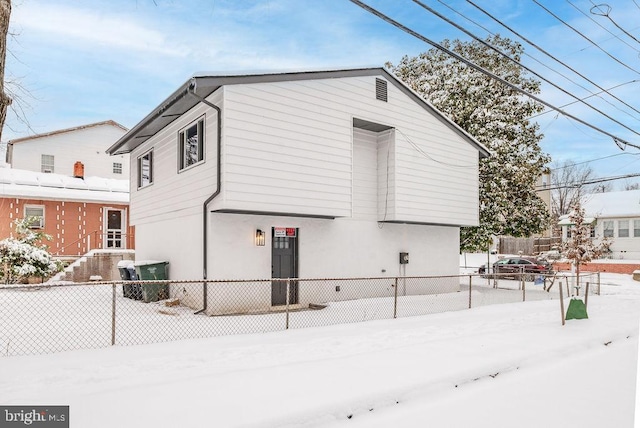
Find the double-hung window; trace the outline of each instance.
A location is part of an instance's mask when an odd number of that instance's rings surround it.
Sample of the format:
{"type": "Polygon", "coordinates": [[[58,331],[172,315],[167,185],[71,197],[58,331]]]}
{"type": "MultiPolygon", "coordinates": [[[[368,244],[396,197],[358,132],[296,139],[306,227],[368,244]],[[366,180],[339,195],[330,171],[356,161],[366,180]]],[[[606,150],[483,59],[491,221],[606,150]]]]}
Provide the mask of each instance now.
{"type": "Polygon", "coordinates": [[[33,229],[40,229],[44,228],[44,206],[40,205],[25,205],[24,210],[24,217],[30,220],[28,226],[33,229]]]}
{"type": "Polygon", "coordinates": [[[123,172],[123,168],[122,163],[116,162],[114,162],[112,172],[115,174],[122,174],[123,172]]]}
{"type": "Polygon", "coordinates": [[[153,183],[153,149],[140,156],[137,160],[137,168],[138,188],[145,187],[153,183]]]}
{"type": "Polygon", "coordinates": [[[629,237],[629,221],[627,220],[618,220],[618,237],[629,237]]]}
{"type": "Polygon", "coordinates": [[[183,170],[204,160],[204,116],[194,123],[190,125],[186,128],[179,132],[178,138],[179,142],[179,171],[183,170]]]}
{"type": "Polygon", "coordinates": [[[605,220],[607,221],[603,221],[603,237],[607,237],[612,238],[614,234],[614,224],[613,220],[605,220]]]}
{"type": "Polygon", "coordinates": [[[634,220],[634,237],[640,237],[640,220],[636,220],[638,219],[634,220]]]}
{"type": "Polygon", "coordinates": [[[41,157],[41,172],[46,173],[54,173],[54,156],[52,155],[42,154],[41,157]]]}

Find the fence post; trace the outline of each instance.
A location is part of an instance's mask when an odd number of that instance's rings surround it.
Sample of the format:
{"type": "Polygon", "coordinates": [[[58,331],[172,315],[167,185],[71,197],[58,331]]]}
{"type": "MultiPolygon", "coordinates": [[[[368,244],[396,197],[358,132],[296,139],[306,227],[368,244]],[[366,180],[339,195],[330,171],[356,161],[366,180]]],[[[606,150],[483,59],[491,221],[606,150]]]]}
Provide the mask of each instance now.
{"type": "Polygon", "coordinates": [[[289,329],[289,314],[290,294],[290,279],[287,279],[286,286],[286,329],[289,329]]]}
{"type": "Polygon", "coordinates": [[[116,337],[116,284],[112,284],[112,323],[111,342],[111,346],[115,345],[116,337]]]}
{"type": "Polygon", "coordinates": [[[469,304],[468,308],[471,309],[472,307],[472,275],[469,275],[469,304]]]}
{"type": "Polygon", "coordinates": [[[523,275],[522,286],[522,301],[525,302],[526,300],[526,284],[524,280],[524,276],[523,275]]]}
{"type": "Polygon", "coordinates": [[[589,287],[589,283],[587,280],[586,284],[585,293],[585,308],[586,310],[588,303],[589,287]]]}
{"type": "MultiPolygon", "coordinates": [[[[565,323],[564,304],[563,290],[562,287],[562,281],[559,281],[559,286],[560,304],[561,312],[562,324],[564,327],[565,323]]],[[[568,280],[567,283],[568,285],[568,280]]]]}
{"type": "Polygon", "coordinates": [[[398,279],[397,276],[394,280],[394,312],[393,317],[394,319],[397,318],[397,311],[398,291],[398,279]]]}
{"type": "Polygon", "coordinates": [[[601,295],[601,282],[600,273],[598,270],[597,275],[597,294],[600,295],[601,295]]]}

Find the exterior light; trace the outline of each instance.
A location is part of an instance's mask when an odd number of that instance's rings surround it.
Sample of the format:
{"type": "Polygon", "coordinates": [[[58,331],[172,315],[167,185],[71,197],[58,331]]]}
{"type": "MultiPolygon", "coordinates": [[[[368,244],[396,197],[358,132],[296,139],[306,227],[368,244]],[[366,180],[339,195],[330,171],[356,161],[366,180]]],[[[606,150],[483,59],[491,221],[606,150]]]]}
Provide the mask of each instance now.
{"type": "Polygon", "coordinates": [[[255,235],[255,245],[258,246],[265,246],[265,232],[259,229],[257,229],[255,235]]]}

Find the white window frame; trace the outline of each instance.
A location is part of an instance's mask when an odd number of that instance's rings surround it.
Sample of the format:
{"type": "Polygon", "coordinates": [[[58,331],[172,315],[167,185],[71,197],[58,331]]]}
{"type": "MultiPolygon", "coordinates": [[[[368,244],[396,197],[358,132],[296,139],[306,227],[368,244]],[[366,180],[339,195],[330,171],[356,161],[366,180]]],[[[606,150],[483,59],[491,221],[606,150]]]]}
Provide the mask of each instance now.
{"type": "Polygon", "coordinates": [[[145,188],[153,184],[154,180],[154,169],[153,148],[140,155],[137,159],[137,189],[145,188]],[[143,177],[143,164],[145,161],[148,162],[148,178],[143,177]]]}
{"type": "Polygon", "coordinates": [[[603,226],[603,237],[607,238],[605,237],[613,238],[614,234],[614,221],[612,220],[605,220],[602,222],[603,226]]]}
{"type": "Polygon", "coordinates": [[[205,117],[203,116],[181,130],[178,134],[178,171],[180,172],[200,164],[204,162],[205,135],[205,117]],[[187,135],[193,132],[195,127],[195,142],[192,137],[187,139],[187,135]],[[189,152],[189,148],[194,153],[190,155],[189,152]]]}
{"type": "Polygon", "coordinates": [[[113,167],[112,172],[115,174],[122,174],[123,172],[123,164],[120,162],[113,162],[113,167]]]}
{"type": "Polygon", "coordinates": [[[620,238],[626,238],[630,237],[629,231],[630,233],[629,224],[629,220],[618,220],[617,223],[618,230],[616,235],[620,238]],[[626,228],[620,226],[623,226],[626,225],[626,228]],[[625,233],[624,231],[626,231],[626,235],[625,233]]]}
{"type": "Polygon", "coordinates": [[[633,236],[637,238],[640,237],[640,219],[635,219],[633,220],[634,224],[634,232],[633,236]]]}
{"type": "Polygon", "coordinates": [[[42,154],[41,155],[41,172],[46,173],[54,173],[55,171],[55,159],[54,155],[42,154]]]}
{"type": "Polygon", "coordinates": [[[40,219],[29,224],[29,228],[34,229],[43,229],[45,224],[45,205],[24,205],[24,218],[31,217],[35,217],[40,219]],[[35,209],[40,210],[42,214],[31,215],[26,212],[29,210],[33,210],[35,209]]]}

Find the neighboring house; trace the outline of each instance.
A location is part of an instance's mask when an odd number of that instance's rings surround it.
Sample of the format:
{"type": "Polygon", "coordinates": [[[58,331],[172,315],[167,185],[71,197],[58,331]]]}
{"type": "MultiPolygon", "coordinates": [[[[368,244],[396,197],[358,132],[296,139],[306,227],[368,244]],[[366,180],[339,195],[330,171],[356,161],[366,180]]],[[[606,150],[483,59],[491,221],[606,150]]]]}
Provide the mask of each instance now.
{"type": "MultiPolygon", "coordinates": [[[[605,237],[611,241],[611,257],[617,259],[640,259],[640,190],[624,191],[610,192],[589,194],[584,197],[582,204],[585,211],[585,222],[592,224],[592,236],[597,239],[605,237]]],[[[568,215],[561,217],[559,223],[562,227],[563,240],[567,239],[569,223],[568,215]]]]}
{"type": "Polygon", "coordinates": [[[57,256],[77,256],[82,255],[93,249],[120,249],[133,248],[133,234],[128,225],[129,181],[94,177],[74,177],[53,173],[45,173],[7,168],[0,168],[0,240],[9,237],[15,232],[14,220],[33,216],[32,227],[50,235],[53,240],[46,242],[51,253],[57,256]]]}
{"type": "MultiPolygon", "coordinates": [[[[206,279],[304,278],[457,275],[459,271],[459,227],[478,225],[478,159],[489,155],[488,150],[383,68],[230,76],[196,76],[185,83],[109,149],[111,155],[131,154],[131,223],[136,227],[136,258],[169,261],[170,279],[206,279]],[[408,264],[402,263],[400,253],[409,253],[408,264]]],[[[286,294],[281,285],[268,283],[246,286],[246,295],[225,304],[212,292],[186,296],[183,285],[173,287],[171,292],[193,308],[204,308],[208,314],[265,309],[285,304],[286,294]]],[[[313,301],[313,290],[299,290],[293,303],[304,305],[313,301]]],[[[440,281],[442,291],[459,291],[458,278],[440,281]]],[[[329,300],[348,299],[344,284],[330,293],[329,300]]],[[[377,295],[373,284],[361,289],[362,296],[377,295]]],[[[221,290],[222,284],[210,284],[211,291],[221,290]]],[[[419,287],[407,293],[421,293],[419,287]]]]}
{"type": "Polygon", "coordinates": [[[118,156],[110,157],[104,151],[126,133],[127,129],[112,120],[100,122],[31,136],[12,140],[7,143],[6,160],[12,168],[47,173],[54,173],[69,175],[73,174],[75,162],[82,162],[85,175],[99,177],[119,179],[129,179],[129,156],[118,156]]]}

